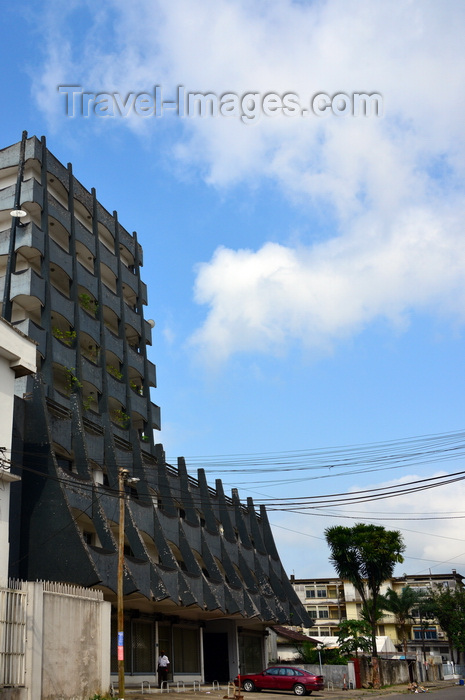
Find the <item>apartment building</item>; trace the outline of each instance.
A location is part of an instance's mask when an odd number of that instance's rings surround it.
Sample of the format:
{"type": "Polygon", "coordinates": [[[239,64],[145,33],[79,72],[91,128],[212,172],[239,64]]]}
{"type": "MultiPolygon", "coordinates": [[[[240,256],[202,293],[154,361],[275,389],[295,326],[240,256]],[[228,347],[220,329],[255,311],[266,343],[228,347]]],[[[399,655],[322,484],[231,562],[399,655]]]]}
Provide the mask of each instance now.
{"type": "MultiPolygon", "coordinates": [[[[10,575],[27,580],[48,580],[98,588],[115,607],[118,578],[123,577],[126,640],[131,651],[125,655],[126,673],[153,679],[159,647],[170,653],[173,679],[228,680],[239,671],[255,670],[264,664],[264,632],[271,623],[309,625],[308,617],[283,570],[264,507],[256,509],[251,498],[243,505],[236,490],[227,496],[219,479],[210,487],[201,468],[194,479],[181,457],[175,465],[167,464],[162,446],[154,440],[154,431],[160,428],[160,410],[150,396],[156,385],[156,372],[146,350],[151,345],[153,322],[144,316],[148,290],[141,278],[143,251],[135,233],[131,234],[74,175],[71,164],[65,167],[47,148],[46,140],[24,135],[21,141],[0,151],[0,297],[2,318],[36,343],[37,373],[16,379],[12,455],[20,481],[12,484],[10,575]],[[124,571],[118,575],[118,546],[121,501],[124,515],[124,571]]],[[[113,631],[112,665],[117,666],[116,625],[113,631]]]]}
{"type": "MultiPolygon", "coordinates": [[[[362,599],[352,583],[337,578],[315,579],[296,579],[291,574],[291,583],[299,598],[314,623],[308,628],[304,628],[304,632],[312,637],[337,637],[341,621],[349,619],[361,619],[362,599]]],[[[412,653],[424,653],[441,655],[445,661],[450,658],[447,640],[437,621],[433,621],[425,628],[420,616],[420,610],[413,610],[411,637],[408,644],[408,651],[412,653]]],[[[453,569],[451,573],[404,576],[393,578],[382,585],[381,591],[384,595],[389,588],[399,592],[407,585],[420,592],[426,592],[436,585],[447,586],[451,588],[462,585],[463,577],[453,569]]],[[[394,615],[386,612],[378,625],[377,634],[380,637],[388,636],[400,651],[401,645],[394,615]]]]}

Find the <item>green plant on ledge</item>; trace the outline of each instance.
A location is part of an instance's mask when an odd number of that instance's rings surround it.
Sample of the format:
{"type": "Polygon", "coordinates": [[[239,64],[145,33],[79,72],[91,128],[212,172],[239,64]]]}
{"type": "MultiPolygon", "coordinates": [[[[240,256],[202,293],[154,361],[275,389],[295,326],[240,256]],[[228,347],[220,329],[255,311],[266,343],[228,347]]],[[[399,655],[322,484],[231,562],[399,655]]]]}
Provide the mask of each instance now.
{"type": "Polygon", "coordinates": [[[66,374],[66,387],[68,394],[77,392],[77,390],[82,388],[82,383],[78,379],[75,374],[75,367],[71,368],[66,368],[65,372],[66,374]]]}
{"type": "Polygon", "coordinates": [[[136,383],[135,381],[131,380],[130,381],[130,386],[133,391],[137,394],[139,395],[143,395],[143,388],[136,383]]]}
{"type": "Polygon", "coordinates": [[[77,334],[75,330],[63,331],[57,327],[53,327],[52,332],[53,336],[65,344],[71,346],[77,334]]]}
{"type": "Polygon", "coordinates": [[[92,315],[96,316],[98,308],[96,301],[87,293],[83,293],[78,295],[79,302],[81,307],[92,315]]]}
{"type": "Polygon", "coordinates": [[[115,366],[111,365],[106,365],[106,369],[108,373],[109,373],[114,377],[119,380],[121,380],[123,376],[122,372],[118,370],[115,366]]]}
{"type": "Polygon", "coordinates": [[[123,428],[125,429],[129,427],[130,420],[130,416],[123,409],[117,409],[112,412],[112,420],[123,428]]]}
{"type": "Polygon", "coordinates": [[[89,410],[91,406],[95,401],[94,397],[89,395],[83,402],[83,407],[85,411],[89,410]]]}

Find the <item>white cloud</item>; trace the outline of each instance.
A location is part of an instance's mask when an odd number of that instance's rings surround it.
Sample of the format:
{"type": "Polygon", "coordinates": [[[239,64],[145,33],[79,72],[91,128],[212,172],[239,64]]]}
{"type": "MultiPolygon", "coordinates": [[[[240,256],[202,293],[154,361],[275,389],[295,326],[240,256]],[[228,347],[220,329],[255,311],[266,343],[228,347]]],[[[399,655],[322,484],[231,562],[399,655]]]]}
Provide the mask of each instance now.
{"type": "MultiPolygon", "coordinates": [[[[56,110],[64,110],[56,92],[55,82],[79,83],[94,90],[128,92],[152,89],[155,84],[163,85],[166,99],[182,83],[190,92],[296,92],[304,101],[316,93],[378,92],[384,97],[384,118],[261,117],[258,122],[247,126],[238,118],[185,118],[163,132],[180,164],[199,173],[213,186],[224,189],[243,181],[256,188],[264,180],[277,184],[290,199],[302,206],[326,207],[338,227],[331,241],[310,247],[285,245],[291,232],[285,232],[282,245],[265,243],[256,251],[218,249],[209,263],[198,266],[195,300],[210,307],[205,321],[191,339],[209,359],[225,360],[236,351],[278,352],[296,340],[307,346],[327,348],[382,316],[397,325],[406,322],[411,311],[444,311],[462,318],[463,300],[463,180],[465,173],[463,115],[465,108],[463,45],[465,6],[459,1],[413,1],[394,4],[387,0],[337,0],[329,2],[206,0],[193,6],[188,0],[126,2],[106,0],[96,10],[84,4],[88,14],[75,33],[75,13],[83,4],[70,3],[69,14],[48,12],[49,52],[35,96],[43,110],[56,119],[56,110]],[[56,35],[67,51],[56,51],[56,35]]],[[[159,124],[133,115],[118,123],[139,133],[160,128],[159,124]]]]}
{"type": "Polygon", "coordinates": [[[280,352],[289,340],[297,340],[311,348],[324,348],[338,340],[363,328],[375,319],[380,317],[397,326],[407,323],[412,310],[435,310],[464,317],[465,287],[463,280],[463,267],[465,263],[465,240],[462,226],[451,217],[422,209],[406,212],[386,231],[370,217],[364,217],[349,234],[306,248],[296,249],[268,242],[259,251],[218,249],[211,262],[199,266],[196,283],[196,301],[210,306],[209,317],[192,338],[192,342],[217,361],[223,361],[232,353],[241,351],[280,352]]]}

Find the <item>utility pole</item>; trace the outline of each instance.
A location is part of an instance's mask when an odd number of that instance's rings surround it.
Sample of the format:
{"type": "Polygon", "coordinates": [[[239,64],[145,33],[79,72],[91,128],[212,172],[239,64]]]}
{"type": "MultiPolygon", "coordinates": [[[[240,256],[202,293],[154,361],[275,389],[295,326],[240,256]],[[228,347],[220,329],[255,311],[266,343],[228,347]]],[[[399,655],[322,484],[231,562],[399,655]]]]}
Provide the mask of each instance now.
{"type": "Polygon", "coordinates": [[[423,621],[421,602],[420,603],[419,608],[420,620],[421,640],[423,656],[423,660],[425,672],[425,680],[428,681],[428,669],[426,657],[425,644],[424,629],[424,625],[427,623],[423,621]]]}
{"type": "Polygon", "coordinates": [[[124,572],[124,541],[125,519],[125,484],[130,484],[137,483],[139,478],[129,478],[129,470],[124,468],[119,468],[118,475],[119,507],[119,521],[118,554],[117,589],[117,647],[118,669],[118,691],[120,700],[124,700],[125,690],[124,646],[124,601],[123,594],[124,572]]]}

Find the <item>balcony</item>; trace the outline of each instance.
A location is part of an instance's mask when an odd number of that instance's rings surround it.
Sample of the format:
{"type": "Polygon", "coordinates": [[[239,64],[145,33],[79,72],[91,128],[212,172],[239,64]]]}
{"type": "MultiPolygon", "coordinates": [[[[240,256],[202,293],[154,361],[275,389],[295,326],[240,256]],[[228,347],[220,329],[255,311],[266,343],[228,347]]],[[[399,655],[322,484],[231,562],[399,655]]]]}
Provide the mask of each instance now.
{"type": "Polygon", "coordinates": [[[75,366],[76,354],[74,349],[55,337],[54,336],[52,343],[53,361],[64,367],[70,368],[75,366]]]}
{"type": "Polygon", "coordinates": [[[161,428],[161,412],[160,407],[153,403],[151,403],[152,417],[152,428],[160,430],[161,428]]]}
{"type": "Polygon", "coordinates": [[[87,292],[95,298],[98,296],[98,279],[82,265],[77,265],[77,281],[78,285],[85,289],[87,292]]]}
{"type": "Polygon", "coordinates": [[[100,325],[97,319],[88,312],[81,307],[80,307],[78,311],[79,315],[79,323],[81,332],[86,333],[95,345],[99,345],[100,341],[100,325]]]}
{"type": "Polygon", "coordinates": [[[28,318],[13,324],[15,328],[16,328],[36,342],[38,345],[38,351],[44,358],[46,350],[45,346],[46,340],[46,331],[43,329],[31,319],[28,318]]]}
{"type": "Polygon", "coordinates": [[[75,235],[76,241],[81,243],[90,251],[93,256],[95,256],[95,239],[92,233],[85,228],[77,219],[75,225],[75,235]]]}
{"type": "MultiPolygon", "coordinates": [[[[40,228],[34,222],[30,222],[16,230],[15,250],[17,251],[24,247],[36,249],[42,256],[44,253],[44,235],[40,228]]],[[[8,254],[9,240],[9,230],[6,241],[2,241],[0,250],[0,254],[8,254]]]]}
{"type": "Polygon", "coordinates": [[[144,374],[144,357],[133,348],[129,345],[127,353],[128,361],[128,365],[136,370],[142,377],[144,374]]]}
{"type": "MultiPolygon", "coordinates": [[[[36,297],[44,306],[45,302],[45,280],[33,270],[30,268],[18,273],[14,273],[11,277],[11,283],[10,298],[12,301],[20,297],[36,297]]],[[[27,302],[24,298],[21,306],[27,310],[28,306],[27,302]]]]}
{"type": "Polygon", "coordinates": [[[108,395],[114,398],[123,405],[127,404],[126,403],[126,385],[121,381],[117,379],[108,372],[107,371],[108,379],[108,395]]]}
{"type": "MultiPolygon", "coordinates": [[[[94,399],[97,400],[97,396],[96,392],[101,393],[102,391],[102,370],[86,358],[84,356],[82,359],[82,375],[83,381],[87,382],[92,385],[93,388],[91,389],[95,394],[94,399]]],[[[96,409],[96,406],[89,405],[90,407],[96,409]]]]}
{"type": "Polygon", "coordinates": [[[72,301],[56,288],[52,285],[50,285],[51,301],[52,310],[62,315],[69,321],[71,325],[74,325],[74,305],[72,301]]]}
{"type": "Polygon", "coordinates": [[[116,355],[122,362],[123,360],[123,343],[122,339],[118,338],[107,326],[105,329],[105,343],[106,349],[110,351],[116,355]]]}
{"type": "Polygon", "coordinates": [[[132,391],[130,397],[131,403],[131,407],[132,411],[138,414],[142,417],[143,421],[147,421],[147,399],[144,397],[139,395],[132,391]]]}
{"type": "Polygon", "coordinates": [[[100,262],[106,266],[113,274],[114,278],[116,278],[118,269],[117,264],[117,260],[116,256],[109,251],[104,245],[100,245],[100,262]]]}
{"type": "Polygon", "coordinates": [[[68,232],[70,229],[70,223],[71,219],[70,212],[66,209],[48,192],[47,197],[48,207],[48,211],[49,215],[56,219],[68,232]]]}
{"type": "Polygon", "coordinates": [[[124,310],[125,320],[128,326],[130,326],[140,337],[141,333],[141,316],[132,309],[126,305],[124,310]]]}

